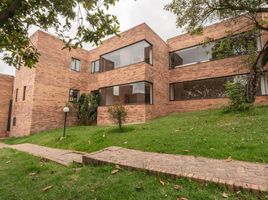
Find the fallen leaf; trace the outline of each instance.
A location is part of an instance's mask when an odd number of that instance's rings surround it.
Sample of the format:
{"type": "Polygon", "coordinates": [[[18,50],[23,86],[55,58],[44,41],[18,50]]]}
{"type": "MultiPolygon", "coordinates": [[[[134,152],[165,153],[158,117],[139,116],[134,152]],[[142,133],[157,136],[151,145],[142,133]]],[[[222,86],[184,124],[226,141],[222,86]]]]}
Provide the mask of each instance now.
{"type": "Polygon", "coordinates": [[[122,168],[118,165],[115,165],[116,170],[117,169],[121,169],[122,168]]]}
{"type": "Polygon", "coordinates": [[[230,156],[224,161],[229,162],[233,161],[232,160],[232,157],[230,156]]]}
{"type": "Polygon", "coordinates": [[[177,200],[188,200],[188,199],[184,197],[181,197],[177,198],[177,200]]]}
{"type": "Polygon", "coordinates": [[[112,171],[111,174],[115,174],[119,172],[119,169],[116,169],[112,171]]]}
{"type": "Polygon", "coordinates": [[[45,192],[51,189],[52,187],[53,189],[53,185],[51,185],[46,187],[41,191],[45,192]]]}
{"type": "Polygon", "coordinates": [[[142,186],[137,186],[136,185],[135,190],[139,192],[143,190],[144,190],[142,186]]]}
{"type": "Polygon", "coordinates": [[[72,175],[71,178],[73,181],[78,181],[79,177],[80,176],[74,175],[72,175]]]}
{"type": "Polygon", "coordinates": [[[174,189],[177,190],[181,190],[183,187],[180,185],[174,185],[174,189]]]}
{"type": "Polygon", "coordinates": [[[162,186],[166,185],[165,184],[165,182],[160,179],[159,181],[162,186]]]}
{"type": "Polygon", "coordinates": [[[223,194],[222,192],[222,196],[225,198],[228,198],[228,194],[224,192],[223,194]]]}

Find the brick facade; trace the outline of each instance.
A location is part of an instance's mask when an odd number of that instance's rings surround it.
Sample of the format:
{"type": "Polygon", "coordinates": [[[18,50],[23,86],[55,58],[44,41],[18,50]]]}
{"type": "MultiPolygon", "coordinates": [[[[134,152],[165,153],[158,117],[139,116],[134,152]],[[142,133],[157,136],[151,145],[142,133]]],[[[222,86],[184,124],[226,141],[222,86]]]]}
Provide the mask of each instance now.
{"type": "MultiPolygon", "coordinates": [[[[226,22],[215,24],[206,28],[203,36],[192,36],[188,34],[181,35],[170,39],[166,42],[161,39],[152,29],[145,24],[142,24],[120,34],[120,37],[115,36],[105,41],[98,47],[89,51],[81,49],[71,50],[73,51],[62,50],[63,44],[58,38],[41,31],[37,31],[31,38],[32,42],[38,49],[41,54],[38,65],[33,69],[28,69],[24,67],[16,71],[16,77],[14,82],[13,95],[18,88],[18,101],[13,103],[13,107],[12,118],[16,117],[17,121],[16,126],[12,126],[10,136],[21,136],[36,133],[40,131],[62,127],[63,123],[63,107],[68,105],[71,109],[68,119],[68,125],[74,125],[77,123],[76,118],[76,108],[69,101],[69,89],[78,89],[82,93],[88,93],[99,90],[100,88],[142,81],[146,81],[153,84],[153,105],[127,105],[128,116],[126,123],[141,123],[160,116],[164,116],[172,112],[189,111],[219,107],[226,104],[228,100],[223,98],[217,99],[190,100],[184,101],[169,101],[169,84],[172,83],[232,75],[244,73],[249,71],[243,56],[230,57],[225,59],[201,63],[190,65],[169,70],[169,53],[181,49],[194,46],[204,42],[208,38],[220,39],[227,35],[226,31],[230,31],[230,27],[239,33],[245,31],[243,28],[248,22],[246,18],[242,18],[231,26],[226,22]],[[153,65],[142,62],[109,71],[91,74],[91,62],[98,60],[100,56],[132,44],[144,40],[152,44],[153,52],[153,65]],[[81,60],[81,72],[71,71],[70,66],[72,57],[81,60]],[[22,100],[23,88],[26,85],[26,99],[22,100]]],[[[112,122],[107,111],[108,106],[100,106],[98,109],[98,117],[97,121],[98,125],[111,124],[112,122]]],[[[265,96],[258,97],[257,102],[263,104],[267,104],[268,100],[265,96]]]]}
{"type": "Polygon", "coordinates": [[[7,129],[8,121],[9,108],[10,102],[12,99],[12,92],[14,77],[12,76],[1,74],[0,75],[0,86],[1,90],[0,97],[0,138],[8,135],[7,129]]]}

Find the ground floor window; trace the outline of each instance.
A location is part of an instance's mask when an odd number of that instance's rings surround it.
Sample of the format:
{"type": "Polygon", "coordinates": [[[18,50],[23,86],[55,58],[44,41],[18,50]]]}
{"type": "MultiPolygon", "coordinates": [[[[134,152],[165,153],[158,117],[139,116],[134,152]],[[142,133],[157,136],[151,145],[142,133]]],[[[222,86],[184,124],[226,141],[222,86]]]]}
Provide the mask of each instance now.
{"type": "MultiPolygon", "coordinates": [[[[170,97],[170,101],[179,100],[201,99],[217,98],[221,98],[225,97],[225,85],[228,81],[232,81],[237,78],[239,77],[245,79],[245,81],[247,81],[249,74],[245,74],[243,75],[229,76],[223,77],[198,80],[175,83],[170,84],[170,90],[169,88],[170,97]]],[[[261,77],[257,92],[257,95],[267,95],[268,93],[267,81],[266,74],[261,77]]]]}
{"type": "Polygon", "coordinates": [[[76,89],[70,89],[69,92],[69,101],[72,102],[78,102],[80,91],[76,89]]]}
{"type": "Polygon", "coordinates": [[[101,100],[100,105],[103,106],[108,106],[118,104],[126,105],[129,104],[152,104],[153,102],[153,96],[152,98],[153,88],[152,83],[147,82],[143,81],[145,82],[138,82],[134,83],[115,86],[108,87],[100,89],[100,98],[101,100]]]}

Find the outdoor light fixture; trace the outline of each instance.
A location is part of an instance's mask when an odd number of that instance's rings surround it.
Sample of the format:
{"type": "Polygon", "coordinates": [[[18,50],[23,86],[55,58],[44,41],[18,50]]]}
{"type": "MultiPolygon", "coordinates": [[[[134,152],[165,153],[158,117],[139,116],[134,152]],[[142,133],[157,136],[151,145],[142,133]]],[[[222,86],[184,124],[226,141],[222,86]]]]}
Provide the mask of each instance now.
{"type": "Polygon", "coordinates": [[[69,107],[65,107],[63,108],[64,116],[64,126],[63,139],[65,137],[66,133],[66,128],[67,118],[67,114],[70,110],[69,107]]]}

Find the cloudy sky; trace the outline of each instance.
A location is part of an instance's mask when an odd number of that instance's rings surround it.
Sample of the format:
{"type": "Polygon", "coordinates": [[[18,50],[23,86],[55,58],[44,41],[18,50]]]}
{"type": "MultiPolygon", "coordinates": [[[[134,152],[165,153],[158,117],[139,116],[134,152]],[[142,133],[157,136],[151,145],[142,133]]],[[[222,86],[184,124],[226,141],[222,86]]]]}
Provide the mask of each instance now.
{"type": "MultiPolygon", "coordinates": [[[[169,0],[136,0],[138,1],[132,0],[120,0],[116,5],[116,6],[111,8],[110,12],[118,17],[120,23],[121,31],[124,31],[144,22],[146,23],[157,33],[165,40],[169,38],[177,35],[182,32],[176,28],[175,16],[168,12],[163,9],[164,5],[171,1],[169,0]]],[[[12,66],[11,68],[5,64],[0,60],[0,73],[11,74],[15,75],[15,71],[12,66]]],[[[37,28],[32,28],[28,34],[32,34],[37,28]]]]}

